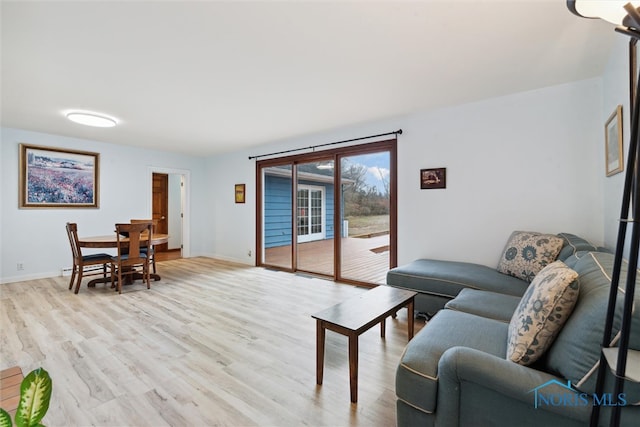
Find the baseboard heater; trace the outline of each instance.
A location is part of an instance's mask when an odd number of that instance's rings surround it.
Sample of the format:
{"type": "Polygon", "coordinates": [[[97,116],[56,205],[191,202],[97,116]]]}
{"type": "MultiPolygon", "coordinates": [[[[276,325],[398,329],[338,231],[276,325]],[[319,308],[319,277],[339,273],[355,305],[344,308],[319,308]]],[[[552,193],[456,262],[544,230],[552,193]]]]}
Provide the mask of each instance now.
{"type": "MultiPolygon", "coordinates": [[[[73,267],[62,267],[60,272],[60,276],[62,277],[71,276],[71,275],[73,271],[73,267]]],[[[83,271],[86,273],[87,272],[102,271],[103,267],[99,265],[94,265],[96,266],[89,266],[85,267],[83,271]]]]}

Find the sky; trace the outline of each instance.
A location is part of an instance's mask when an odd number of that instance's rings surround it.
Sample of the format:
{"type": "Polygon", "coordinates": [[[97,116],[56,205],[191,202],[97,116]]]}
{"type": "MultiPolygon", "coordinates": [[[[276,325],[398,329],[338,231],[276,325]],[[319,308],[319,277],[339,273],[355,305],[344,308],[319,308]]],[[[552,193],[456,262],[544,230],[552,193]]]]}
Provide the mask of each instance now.
{"type": "Polygon", "coordinates": [[[390,157],[389,152],[381,152],[347,157],[351,163],[366,165],[367,169],[366,181],[368,185],[377,187],[379,192],[384,193],[384,189],[383,180],[388,180],[390,169],[390,157]]]}

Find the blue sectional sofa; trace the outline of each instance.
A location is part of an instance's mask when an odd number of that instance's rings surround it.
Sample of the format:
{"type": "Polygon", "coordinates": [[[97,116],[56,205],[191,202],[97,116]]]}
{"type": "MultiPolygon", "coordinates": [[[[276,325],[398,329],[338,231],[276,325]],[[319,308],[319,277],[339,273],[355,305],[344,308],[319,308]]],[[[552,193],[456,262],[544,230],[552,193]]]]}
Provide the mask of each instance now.
{"type": "MultiPolygon", "coordinates": [[[[408,344],[402,356],[396,373],[397,427],[422,426],[587,426],[595,397],[603,406],[599,425],[608,426],[611,407],[606,404],[612,400],[594,395],[597,371],[614,256],[610,252],[577,251],[581,239],[565,234],[566,243],[560,256],[568,268],[574,270],[577,277],[572,283],[579,290],[573,310],[555,338],[537,361],[527,366],[509,360],[507,344],[510,332],[510,321],[521,300],[519,296],[510,294],[490,283],[475,283],[472,276],[464,278],[463,286],[459,280],[444,292],[438,292],[438,302],[444,293],[448,302],[408,344]]],[[[640,398],[640,383],[625,382],[625,404],[622,408],[622,426],[638,426],[640,420],[640,398]]],[[[640,315],[637,310],[633,315],[630,348],[640,350],[640,315]]],[[[438,280],[434,280],[431,287],[422,287],[428,299],[438,280]]],[[[439,280],[445,279],[444,264],[439,264],[439,280]]],[[[626,266],[624,264],[620,284],[626,283],[626,266]]],[[[640,293],[635,293],[635,304],[640,308],[640,293]]],[[[614,323],[614,330],[619,329],[620,317],[614,323]]],[[[640,272],[635,286],[640,290],[640,272]]],[[[461,269],[453,273],[460,278],[461,269]]],[[[618,301],[621,309],[622,299],[620,295],[618,301]]],[[[608,375],[607,386],[613,378],[608,375]]]]}
{"type": "MultiPolygon", "coordinates": [[[[415,311],[432,315],[444,307],[447,302],[454,298],[464,289],[486,290],[497,293],[521,297],[527,289],[529,282],[507,274],[501,273],[495,268],[473,263],[428,259],[419,259],[408,264],[391,269],[387,274],[387,285],[418,292],[415,301],[415,311]]],[[[581,237],[568,233],[561,233],[556,236],[563,238],[563,245],[557,257],[558,260],[563,260],[580,251],[608,251],[603,248],[597,247],[581,237]]]]}

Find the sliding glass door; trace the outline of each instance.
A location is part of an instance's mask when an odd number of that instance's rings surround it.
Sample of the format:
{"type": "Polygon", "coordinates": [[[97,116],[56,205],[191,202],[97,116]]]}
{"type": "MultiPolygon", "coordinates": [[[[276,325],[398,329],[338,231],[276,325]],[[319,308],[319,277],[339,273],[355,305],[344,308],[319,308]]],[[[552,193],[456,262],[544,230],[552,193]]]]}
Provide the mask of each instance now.
{"type": "Polygon", "coordinates": [[[261,189],[263,204],[260,216],[262,227],[257,229],[262,231],[262,263],[268,265],[289,270],[293,269],[292,246],[293,242],[292,235],[292,220],[291,213],[293,205],[291,199],[293,184],[292,166],[284,164],[275,166],[262,168],[260,172],[261,189]]]}
{"type": "Polygon", "coordinates": [[[387,271],[396,264],[395,247],[396,222],[395,191],[396,187],[395,168],[396,139],[387,141],[257,162],[258,195],[257,216],[257,265],[330,277],[334,280],[358,284],[371,285],[384,283],[387,271]]]}
{"type": "Polygon", "coordinates": [[[329,158],[321,161],[303,162],[296,164],[297,188],[296,219],[297,223],[297,270],[333,277],[335,264],[334,231],[334,161],[329,158]]]}
{"type": "Polygon", "coordinates": [[[386,271],[378,267],[382,265],[390,265],[391,200],[390,195],[390,152],[382,152],[341,156],[341,191],[343,231],[341,242],[341,277],[355,281],[382,284],[386,282],[386,271]]]}

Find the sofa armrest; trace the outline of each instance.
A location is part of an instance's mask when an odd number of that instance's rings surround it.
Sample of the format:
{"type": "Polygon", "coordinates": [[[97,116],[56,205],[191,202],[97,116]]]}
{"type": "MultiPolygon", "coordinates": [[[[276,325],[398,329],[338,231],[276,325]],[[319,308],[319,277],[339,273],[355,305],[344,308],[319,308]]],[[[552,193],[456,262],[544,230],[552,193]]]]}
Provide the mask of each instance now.
{"type": "MultiPolygon", "coordinates": [[[[571,391],[561,386],[567,381],[553,375],[527,367],[468,347],[452,347],[442,354],[438,367],[439,378],[436,416],[438,425],[447,426],[459,426],[471,417],[482,425],[507,425],[514,422],[518,425],[559,425],[558,420],[562,420],[561,425],[584,425],[588,423],[591,410],[591,399],[586,404],[570,405],[540,405],[536,408],[536,389],[541,392],[563,395],[571,391]],[[539,387],[553,380],[558,382],[546,385],[543,390],[539,387]]],[[[575,402],[586,403],[580,399],[579,393],[575,392],[575,402]]]]}

